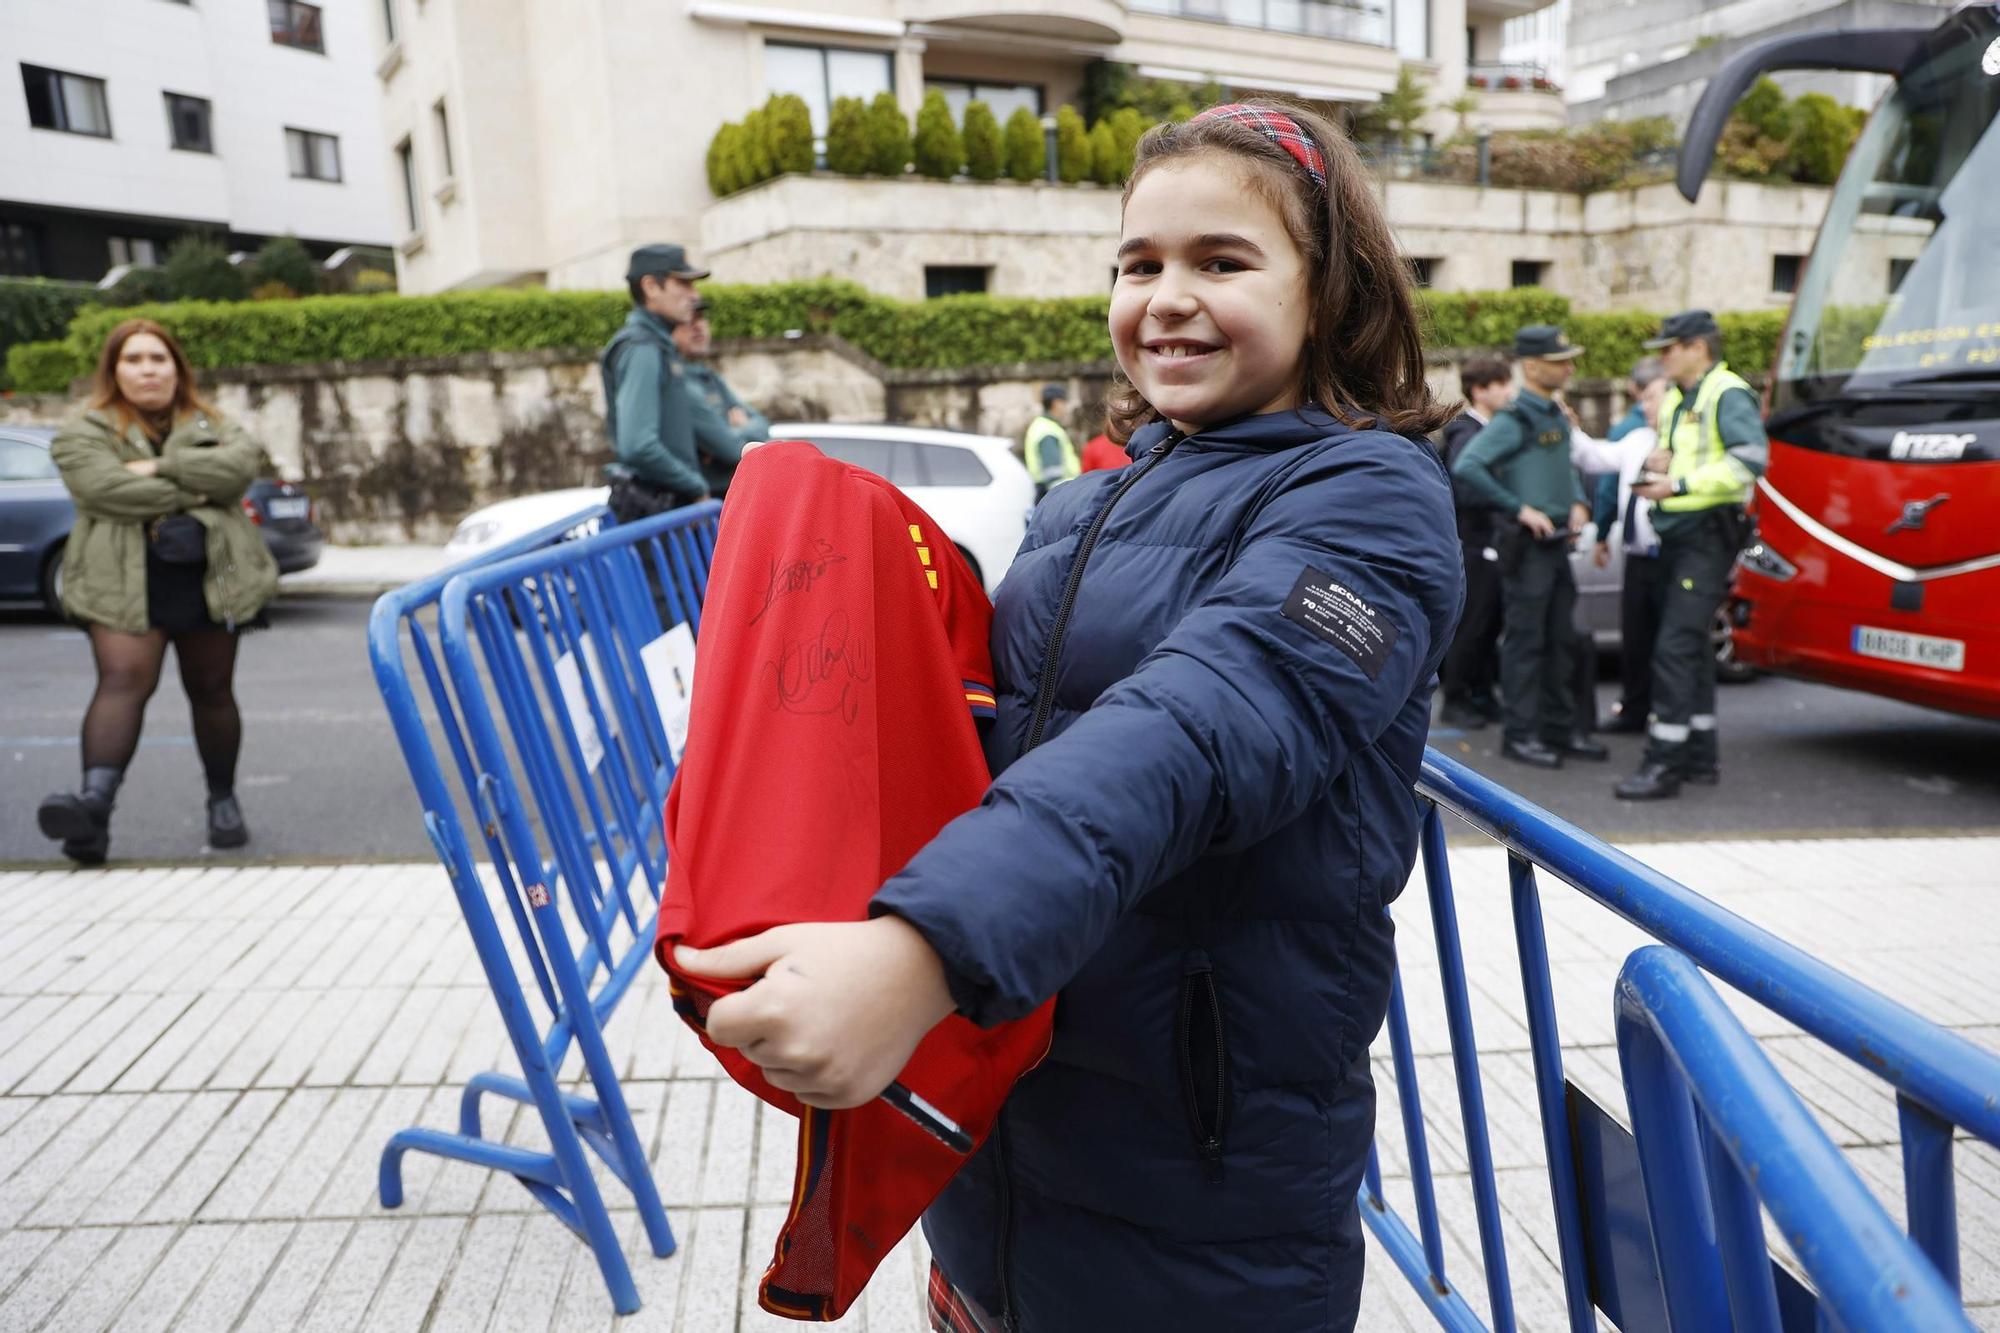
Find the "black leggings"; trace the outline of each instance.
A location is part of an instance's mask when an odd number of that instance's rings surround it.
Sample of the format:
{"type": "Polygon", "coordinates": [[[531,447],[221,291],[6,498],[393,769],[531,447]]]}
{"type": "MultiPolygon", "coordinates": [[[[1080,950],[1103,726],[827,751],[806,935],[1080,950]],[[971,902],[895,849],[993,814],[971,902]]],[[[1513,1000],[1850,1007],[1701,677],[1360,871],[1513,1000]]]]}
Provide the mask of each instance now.
{"type": "Polygon", "coordinates": [[[146,705],[156,688],[167,647],[171,641],[191,711],[194,738],[211,794],[232,792],[241,738],[241,719],[232,690],[238,635],[221,627],[173,634],[157,629],[135,634],[93,624],[89,629],[98,682],[82,726],[83,767],[126,769],[136,751],[146,705]]]}

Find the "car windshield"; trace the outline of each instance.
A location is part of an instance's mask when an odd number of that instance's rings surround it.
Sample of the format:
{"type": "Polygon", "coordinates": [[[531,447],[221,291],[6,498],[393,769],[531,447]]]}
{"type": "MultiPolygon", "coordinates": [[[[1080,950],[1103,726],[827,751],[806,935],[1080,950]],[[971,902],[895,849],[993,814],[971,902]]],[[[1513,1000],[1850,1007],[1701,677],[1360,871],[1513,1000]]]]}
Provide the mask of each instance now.
{"type": "Polygon", "coordinates": [[[1949,38],[1907,69],[1870,119],[1836,188],[1793,313],[1778,369],[1780,384],[1809,399],[1849,388],[1880,388],[1932,379],[2000,379],[2000,93],[2000,18],[1988,7],[1968,7],[1948,25],[1949,38]]]}

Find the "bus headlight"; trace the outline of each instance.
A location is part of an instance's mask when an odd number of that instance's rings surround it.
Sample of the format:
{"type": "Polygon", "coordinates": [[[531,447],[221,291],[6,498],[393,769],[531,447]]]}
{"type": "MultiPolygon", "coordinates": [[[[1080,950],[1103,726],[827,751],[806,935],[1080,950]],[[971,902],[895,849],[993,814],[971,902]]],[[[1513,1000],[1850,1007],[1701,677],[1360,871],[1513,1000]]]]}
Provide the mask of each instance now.
{"type": "Polygon", "coordinates": [[[1790,580],[1797,575],[1798,568],[1761,540],[1745,548],[1739,557],[1741,567],[1771,580],[1781,582],[1790,580]]]}

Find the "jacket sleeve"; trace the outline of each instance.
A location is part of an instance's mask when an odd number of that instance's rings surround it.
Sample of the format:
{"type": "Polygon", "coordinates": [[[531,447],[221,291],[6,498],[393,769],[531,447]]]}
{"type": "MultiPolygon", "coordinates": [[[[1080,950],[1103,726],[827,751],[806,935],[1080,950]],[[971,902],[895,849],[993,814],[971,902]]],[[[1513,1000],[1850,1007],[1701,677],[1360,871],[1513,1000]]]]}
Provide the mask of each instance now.
{"type": "Polygon", "coordinates": [[[178,448],[162,457],[159,463],[159,474],[213,504],[232,505],[240,501],[262,467],[263,451],[253,437],[241,427],[233,422],[223,425],[219,442],[211,446],[178,448]]]}
{"type": "Polygon", "coordinates": [[[740,464],[745,444],[765,436],[731,426],[723,415],[701,394],[691,392],[688,396],[691,431],[700,455],[710,461],[726,465],[740,464]]]}
{"type": "Polygon", "coordinates": [[[1725,451],[1721,458],[1693,470],[1686,478],[1689,494],[1730,494],[1749,485],[1767,469],[1768,443],[1755,397],[1747,389],[1731,388],[1722,393],[1716,407],[1718,429],[1725,451]]]}
{"type": "Polygon", "coordinates": [[[741,408],[749,419],[739,432],[745,443],[767,441],[770,437],[770,421],[761,411],[743,401],[725,380],[718,376],[718,383],[724,396],[728,408],[741,408]]]}
{"type": "Polygon", "coordinates": [[[1237,557],[1212,590],[1139,665],[1061,734],[1005,769],[976,808],[953,821],[876,894],[870,910],[910,920],[941,956],[960,1012],[986,1026],[1024,1015],[1067,983],[1095,953],[1122,914],[1204,854],[1249,848],[1296,818],[1329,790],[1356,753],[1374,743],[1434,670],[1458,611],[1462,579],[1449,488],[1419,444],[1369,435],[1335,446],[1302,466],[1246,527],[1237,557]],[[1296,609],[1305,588],[1318,589],[1317,611],[1296,609]]]}
{"type": "Polygon", "coordinates": [[[72,425],[62,429],[51,444],[51,455],[78,510],[92,517],[115,521],[142,522],[197,507],[203,500],[164,476],[142,476],[126,469],[113,450],[90,430],[72,425]]]}
{"type": "Polygon", "coordinates": [[[663,385],[669,376],[664,356],[650,347],[634,345],[623,350],[617,380],[615,415],[617,435],[614,445],[617,458],[646,480],[685,494],[707,494],[708,485],[696,466],[691,411],[691,397],[684,383],[678,384],[670,399],[663,397],[663,385]]]}
{"type": "Polygon", "coordinates": [[[1503,413],[1492,420],[1464,447],[1452,469],[1454,479],[1464,484],[1463,489],[1480,503],[1500,510],[1511,517],[1523,507],[1523,501],[1497,477],[1492,468],[1513,457],[1521,447],[1522,436],[1518,426],[1511,416],[1503,413]]]}

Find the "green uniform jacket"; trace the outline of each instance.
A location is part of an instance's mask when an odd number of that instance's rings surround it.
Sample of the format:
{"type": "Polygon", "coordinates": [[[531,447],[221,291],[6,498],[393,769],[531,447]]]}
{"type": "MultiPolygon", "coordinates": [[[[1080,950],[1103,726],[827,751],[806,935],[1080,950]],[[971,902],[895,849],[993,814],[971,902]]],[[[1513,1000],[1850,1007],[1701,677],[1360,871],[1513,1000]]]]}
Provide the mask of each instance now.
{"type": "Polygon", "coordinates": [[[1470,492],[1511,517],[1525,504],[1545,513],[1560,527],[1566,523],[1570,506],[1585,502],[1581,485],[1570,459],[1571,425],[1558,406],[1549,400],[1524,390],[1467,444],[1451,470],[1470,492]]]}
{"type": "Polygon", "coordinates": [[[239,507],[241,499],[261,468],[262,450],[243,428],[199,413],[179,421],[158,451],[136,423],[120,434],[113,413],[93,409],[67,422],[52,443],[52,454],[75,505],[77,515],[64,552],[62,607],[72,618],[138,634],[149,630],[146,581],[146,525],[155,519],[184,511],[206,528],[205,596],[211,619],[231,627],[254,618],[276,593],[279,570],[262,538],[239,507]],[[146,478],[124,469],[125,462],[158,457],[159,474],[146,478]]]}
{"type": "Polygon", "coordinates": [[[724,493],[747,444],[769,440],[770,423],[762,413],[742,402],[711,363],[693,361],[687,365],[685,377],[691,400],[691,419],[700,466],[711,493],[724,493]],[[741,408],[749,418],[741,428],[729,425],[728,416],[732,408],[741,408]]]}
{"type": "Polygon", "coordinates": [[[673,343],[669,326],[656,316],[635,307],[600,357],[606,400],[606,425],[615,457],[644,481],[690,496],[700,496],[709,489],[698,464],[692,418],[692,396],[686,382],[687,367],[673,343]]]}

